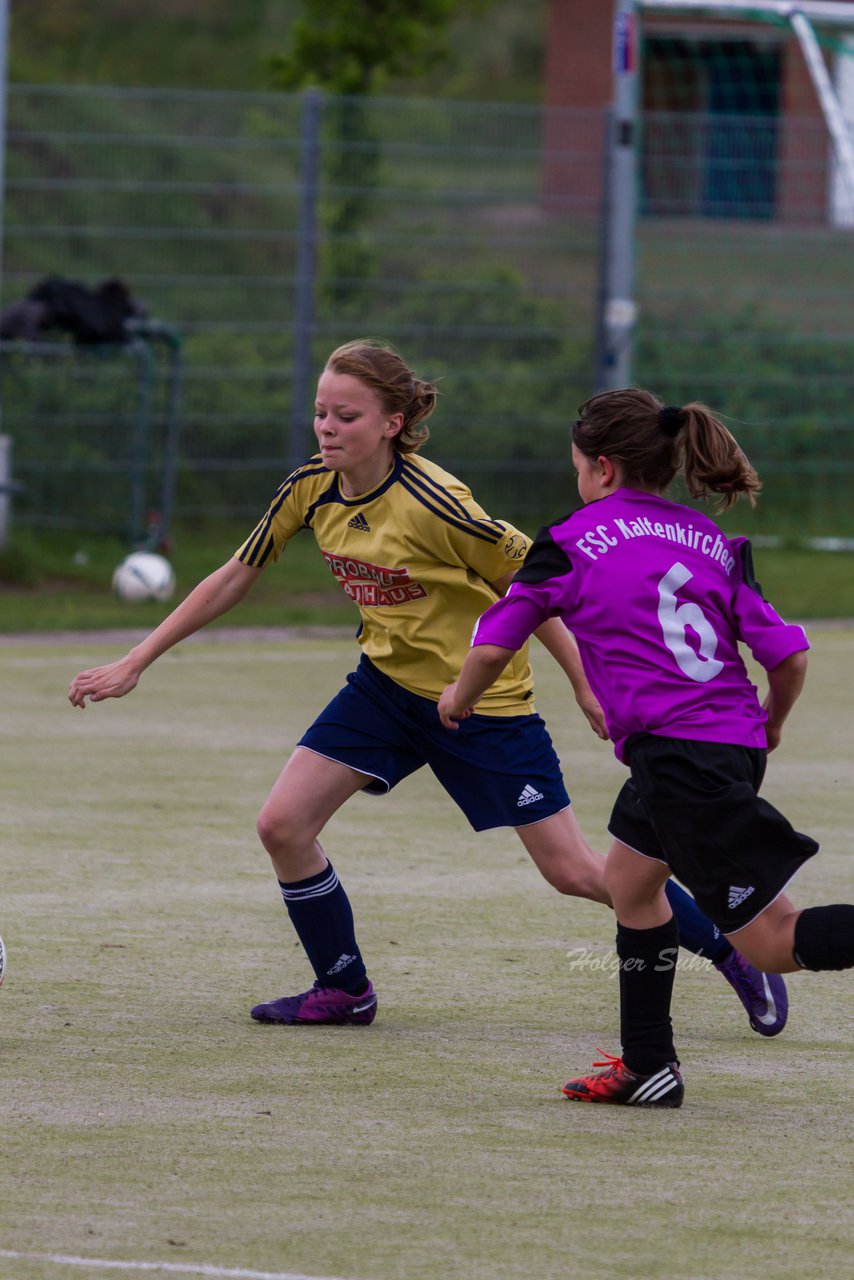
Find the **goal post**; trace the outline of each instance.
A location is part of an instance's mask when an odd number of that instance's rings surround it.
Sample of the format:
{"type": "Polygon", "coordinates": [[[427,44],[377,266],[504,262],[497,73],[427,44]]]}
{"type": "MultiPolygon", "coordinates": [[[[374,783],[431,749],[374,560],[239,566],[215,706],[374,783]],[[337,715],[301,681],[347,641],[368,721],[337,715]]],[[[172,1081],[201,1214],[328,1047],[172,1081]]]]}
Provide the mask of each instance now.
{"type": "Polygon", "coordinates": [[[789,21],[799,41],[827,126],[832,141],[837,171],[854,205],[854,147],[839,99],[831,80],[812,25],[801,11],[793,11],[789,16],[789,21]]]}
{"type": "MultiPolygon", "coordinates": [[[[840,53],[836,60],[835,85],[843,120],[849,125],[854,119],[854,29],[841,35],[840,53]]],[[[844,171],[838,163],[833,166],[831,177],[831,217],[834,225],[840,227],[854,227],[854,192],[852,188],[851,169],[844,171]]]]}

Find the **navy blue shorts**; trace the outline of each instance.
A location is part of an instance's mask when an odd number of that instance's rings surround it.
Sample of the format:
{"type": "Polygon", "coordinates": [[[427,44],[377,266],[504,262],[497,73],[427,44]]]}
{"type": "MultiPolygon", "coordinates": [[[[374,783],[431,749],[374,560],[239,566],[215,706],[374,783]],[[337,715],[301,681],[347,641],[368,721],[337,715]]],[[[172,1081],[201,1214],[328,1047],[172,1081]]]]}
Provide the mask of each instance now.
{"type": "Polygon", "coordinates": [[[454,731],[442,727],[435,701],[411,693],[382,673],[363,655],[357,670],[347,676],[347,683],[304,734],[298,745],[371,776],[363,790],[382,795],[426,764],[477,831],[503,826],[517,827],[539,822],[570,805],[558,758],[542,718],[536,713],[508,717],[473,714],[454,731]]]}
{"type": "Polygon", "coordinates": [[[665,862],[693,895],[700,909],[725,933],[734,933],[749,924],[782,893],[799,868],[820,847],[812,838],[795,830],[780,812],[757,794],[765,772],[765,749],[637,733],[629,742],[630,777],[617,797],[609,824],[610,835],[648,858],[665,862]]]}

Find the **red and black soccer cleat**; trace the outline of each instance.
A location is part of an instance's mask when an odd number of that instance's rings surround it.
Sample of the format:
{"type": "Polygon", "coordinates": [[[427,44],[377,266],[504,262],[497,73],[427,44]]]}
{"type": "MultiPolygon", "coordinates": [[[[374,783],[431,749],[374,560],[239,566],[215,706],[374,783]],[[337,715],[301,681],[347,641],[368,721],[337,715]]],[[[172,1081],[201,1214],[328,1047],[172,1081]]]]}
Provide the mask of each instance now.
{"type": "Polygon", "coordinates": [[[652,1075],[638,1075],[627,1068],[620,1057],[599,1051],[603,1056],[603,1060],[594,1062],[594,1066],[607,1069],[566,1082],[561,1092],[569,1099],[589,1102],[631,1106],[676,1108],[682,1105],[684,1094],[684,1084],[677,1063],[669,1063],[652,1075]]]}

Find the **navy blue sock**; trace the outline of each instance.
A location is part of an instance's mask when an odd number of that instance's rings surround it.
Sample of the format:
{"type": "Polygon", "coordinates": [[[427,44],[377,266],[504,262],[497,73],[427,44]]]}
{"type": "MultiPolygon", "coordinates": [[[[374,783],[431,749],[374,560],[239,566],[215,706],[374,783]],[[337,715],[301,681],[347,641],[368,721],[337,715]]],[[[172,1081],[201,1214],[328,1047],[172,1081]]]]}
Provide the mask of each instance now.
{"type": "Polygon", "coordinates": [[[367,986],[366,971],[355,937],[353,914],[348,898],[331,864],[321,872],[298,882],[278,883],[290,918],[319,982],[323,985],[359,994],[367,986]]]}
{"type": "Polygon", "coordinates": [[[714,963],[721,963],[733,950],[732,946],[712,921],[701,912],[694,899],[672,878],[666,882],[665,889],[667,898],[678,925],[680,945],[690,952],[706,957],[714,963]]]}
{"type": "Polygon", "coordinates": [[[678,951],[678,932],[675,920],[672,916],[665,924],[654,928],[641,930],[629,928],[618,923],[616,945],[620,966],[619,973],[622,1053],[623,1061],[630,1070],[641,1075],[650,1075],[676,1059],[670,1013],[670,1005],[678,951]]]}

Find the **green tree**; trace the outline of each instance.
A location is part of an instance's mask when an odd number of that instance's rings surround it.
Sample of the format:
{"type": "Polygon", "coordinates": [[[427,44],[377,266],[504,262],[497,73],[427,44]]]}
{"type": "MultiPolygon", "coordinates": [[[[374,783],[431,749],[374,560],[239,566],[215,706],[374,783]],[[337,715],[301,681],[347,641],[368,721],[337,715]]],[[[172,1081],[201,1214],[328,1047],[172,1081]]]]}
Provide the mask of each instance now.
{"type": "Polygon", "coordinates": [[[391,79],[424,74],[449,56],[449,27],[462,9],[484,10],[492,0],[468,0],[462,5],[456,0],[323,0],[304,0],[304,12],[292,25],[289,48],[268,58],[269,73],[272,86],[290,90],[311,86],[326,89],[336,96],[330,106],[331,156],[326,170],[335,195],[327,207],[328,244],[324,265],[330,299],[337,304],[352,295],[352,281],[369,277],[373,270],[373,256],[368,245],[358,238],[371,210],[371,192],[378,183],[381,161],[380,143],[361,100],[391,79]]]}
{"type": "Polygon", "coordinates": [[[288,51],[271,55],[268,66],[273,84],[290,90],[312,84],[338,94],[359,95],[376,91],[388,78],[424,74],[449,55],[448,33],[451,22],[462,8],[486,8],[485,0],[471,0],[461,6],[458,0],[322,0],[304,0],[304,13],[293,23],[288,51]]]}

